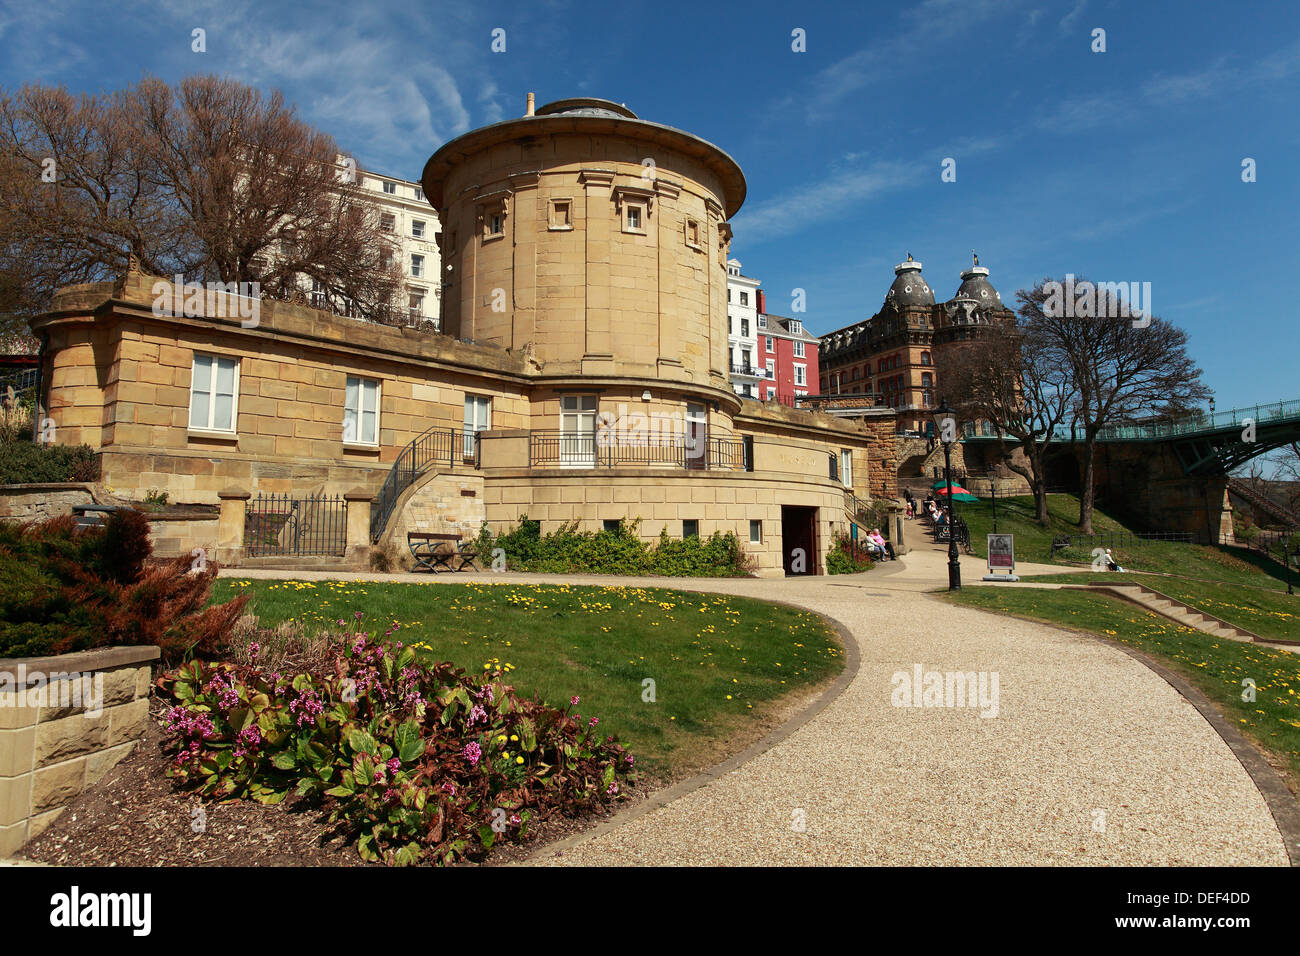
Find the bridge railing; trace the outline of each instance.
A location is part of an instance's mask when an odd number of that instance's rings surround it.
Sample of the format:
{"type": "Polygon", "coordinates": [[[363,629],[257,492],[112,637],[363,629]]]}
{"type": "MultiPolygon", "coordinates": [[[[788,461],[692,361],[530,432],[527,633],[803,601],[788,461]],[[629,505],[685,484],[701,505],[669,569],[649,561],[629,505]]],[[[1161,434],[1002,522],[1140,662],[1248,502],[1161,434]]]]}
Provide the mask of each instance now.
{"type": "MultiPolygon", "coordinates": [[[[1173,419],[1110,425],[1100,429],[1097,436],[1099,441],[1159,440],[1224,430],[1241,429],[1252,423],[1257,426],[1286,419],[1300,419],[1300,400],[1290,400],[1213,412],[1198,411],[1173,419]]],[[[1053,441],[1084,441],[1085,430],[1076,426],[1061,425],[1053,429],[1053,441]]],[[[966,435],[966,439],[992,436],[966,435]]]]}

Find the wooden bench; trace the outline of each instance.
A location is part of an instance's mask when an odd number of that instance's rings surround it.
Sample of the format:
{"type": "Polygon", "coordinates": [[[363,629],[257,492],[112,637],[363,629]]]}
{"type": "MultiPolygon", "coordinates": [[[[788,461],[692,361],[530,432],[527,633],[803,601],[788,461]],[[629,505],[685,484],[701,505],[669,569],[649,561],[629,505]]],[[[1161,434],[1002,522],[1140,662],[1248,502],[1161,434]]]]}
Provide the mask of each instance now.
{"type": "Polygon", "coordinates": [[[1059,551],[1067,549],[1072,545],[1068,536],[1056,536],[1051,543],[1051,555],[1054,556],[1059,551]]]}
{"type": "Polygon", "coordinates": [[[459,533],[408,532],[408,547],[417,564],[416,570],[423,569],[436,574],[442,569],[452,572],[473,569],[473,562],[479,555],[472,542],[466,542],[459,533]],[[459,562],[453,567],[452,561],[459,562]]]}

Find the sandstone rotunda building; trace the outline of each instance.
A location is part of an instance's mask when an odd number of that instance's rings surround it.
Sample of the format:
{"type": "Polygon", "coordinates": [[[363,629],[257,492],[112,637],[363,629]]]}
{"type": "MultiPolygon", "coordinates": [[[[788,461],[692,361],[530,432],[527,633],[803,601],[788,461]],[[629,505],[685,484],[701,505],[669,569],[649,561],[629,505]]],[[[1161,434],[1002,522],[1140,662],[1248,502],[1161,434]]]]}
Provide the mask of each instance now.
{"type": "Polygon", "coordinates": [[[255,323],[221,299],[196,315],[167,280],[132,271],[116,282],[66,288],[33,327],[41,339],[42,401],[61,443],[88,443],[101,453],[103,481],[121,496],[139,501],[151,488],[168,492],[171,502],[221,503],[223,519],[176,534],[175,547],[207,546],[226,561],[247,561],[244,519],[261,495],[348,495],[348,550],[358,561],[371,544],[404,551],[408,531],[476,533],[484,522],[501,529],[526,517],[548,531],[571,520],[592,531],[636,517],[645,538],[735,532],[765,575],[796,571],[791,555],[804,553],[808,572],[820,571],[834,531],[846,527],[846,497],[893,497],[895,477],[880,466],[884,438],[833,416],[740,400],[730,383],[726,269],[733,216],[745,200],[746,182],[738,164],[721,149],[687,132],[642,119],[620,103],[574,98],[531,109],[524,116],[471,131],[439,147],[423,169],[422,188],[441,228],[441,332],[374,325],[293,303],[263,301],[255,323]]]}

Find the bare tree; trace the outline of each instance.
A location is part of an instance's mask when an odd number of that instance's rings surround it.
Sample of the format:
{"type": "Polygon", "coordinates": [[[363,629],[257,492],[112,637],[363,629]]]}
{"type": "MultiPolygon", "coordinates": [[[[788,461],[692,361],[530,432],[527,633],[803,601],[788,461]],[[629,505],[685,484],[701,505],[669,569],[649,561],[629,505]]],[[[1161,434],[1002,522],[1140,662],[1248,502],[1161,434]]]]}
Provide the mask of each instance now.
{"type": "Polygon", "coordinates": [[[1037,522],[1048,525],[1046,453],[1055,429],[1065,421],[1073,405],[1074,393],[1069,377],[1054,363],[1055,357],[1043,329],[1029,315],[1012,324],[991,326],[965,348],[961,362],[952,364],[945,377],[946,389],[958,398],[958,407],[966,418],[988,421],[998,432],[1000,454],[1007,467],[1027,480],[1035,499],[1037,522]],[[1024,452],[1024,461],[1018,461],[1013,453],[1016,446],[1024,452]]]}
{"type": "Polygon", "coordinates": [[[286,298],[311,281],[334,304],[346,303],[350,313],[380,320],[388,315],[402,281],[394,246],[358,181],[344,181],[338,165],[339,150],[332,138],[300,120],[278,92],[267,95],[234,80],[196,75],[173,88],[154,77],[106,97],[75,97],[63,89],[32,85],[0,100],[0,184],[17,183],[0,204],[0,293],[9,296],[10,310],[29,314],[46,306],[53,291],[61,285],[119,275],[133,255],[146,272],[200,281],[259,282],[265,295],[286,298]]]}
{"type": "MultiPolygon", "coordinates": [[[[1083,438],[1083,472],[1079,520],[1080,532],[1091,533],[1094,501],[1094,455],[1099,434],[1105,426],[1182,414],[1209,398],[1211,392],[1201,381],[1201,370],[1187,353],[1187,333],[1154,315],[1138,320],[1119,313],[1118,303],[1102,297],[1094,316],[1056,315],[1063,310],[1047,308],[1047,278],[1031,289],[1017,292],[1021,314],[1042,331],[1046,339],[1045,359],[1068,377],[1074,396],[1070,422],[1083,438]]],[[[1088,280],[1074,279],[1076,288],[1088,280]]]]}

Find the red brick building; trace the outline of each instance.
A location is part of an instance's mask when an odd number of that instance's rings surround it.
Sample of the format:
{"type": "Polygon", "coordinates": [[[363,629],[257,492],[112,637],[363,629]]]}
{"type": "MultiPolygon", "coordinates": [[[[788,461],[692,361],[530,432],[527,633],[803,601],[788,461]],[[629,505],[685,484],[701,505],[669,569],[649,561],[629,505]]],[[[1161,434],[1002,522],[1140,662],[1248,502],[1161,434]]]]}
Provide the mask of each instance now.
{"type": "Polygon", "coordinates": [[[757,395],[760,400],[774,399],[793,406],[797,397],[816,394],[819,389],[819,339],[805,331],[802,320],[767,313],[764,290],[758,290],[757,347],[758,362],[765,374],[758,384],[757,395]]]}

